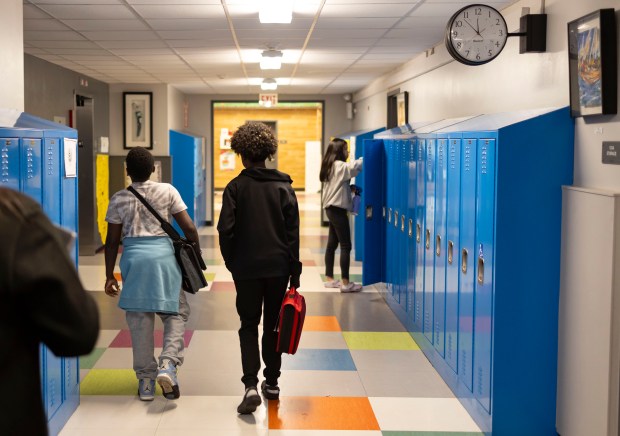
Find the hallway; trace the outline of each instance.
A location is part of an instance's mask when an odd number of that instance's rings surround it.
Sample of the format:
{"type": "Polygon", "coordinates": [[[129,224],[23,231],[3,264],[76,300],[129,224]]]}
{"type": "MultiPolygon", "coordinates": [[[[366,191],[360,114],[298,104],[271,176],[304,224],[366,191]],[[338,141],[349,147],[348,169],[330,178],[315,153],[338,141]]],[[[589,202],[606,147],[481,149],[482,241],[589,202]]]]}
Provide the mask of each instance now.
{"type": "MultiPolygon", "coordinates": [[[[280,402],[264,402],[253,415],[237,415],[236,408],[242,397],[241,364],[237,332],[239,321],[235,308],[234,284],[220,257],[216,226],[200,228],[203,255],[208,266],[207,274],[208,288],[188,298],[192,312],[187,326],[185,364],[178,371],[181,399],[168,402],[159,391],[154,402],[140,402],[136,396],[137,382],[132,368],[131,345],[123,311],[117,307],[117,300],[106,296],[102,290],[105,280],[103,255],[80,258],[80,274],[86,289],[92,292],[100,307],[102,328],[96,350],[81,359],[81,404],[60,434],[64,436],[132,435],[206,435],[229,436],[269,435],[280,436],[325,435],[373,436],[481,435],[478,428],[376,290],[368,286],[359,294],[342,294],[336,289],[325,289],[322,284],[327,228],[320,226],[320,198],[318,194],[298,193],[301,218],[301,258],[303,265],[300,290],[305,296],[308,310],[299,350],[295,356],[283,355],[280,402]]],[[[353,262],[350,279],[361,283],[361,263],[353,262]]],[[[221,193],[215,193],[216,217],[221,205],[221,193]]],[[[155,341],[161,345],[162,332],[158,329],[155,341]]]]}

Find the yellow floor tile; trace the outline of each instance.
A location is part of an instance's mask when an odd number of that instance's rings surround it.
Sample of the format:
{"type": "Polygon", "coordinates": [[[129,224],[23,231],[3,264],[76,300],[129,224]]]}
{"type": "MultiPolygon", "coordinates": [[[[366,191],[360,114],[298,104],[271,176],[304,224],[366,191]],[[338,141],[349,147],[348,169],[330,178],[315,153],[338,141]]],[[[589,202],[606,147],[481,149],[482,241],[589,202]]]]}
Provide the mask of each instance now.
{"type": "Polygon", "coordinates": [[[419,350],[419,347],[407,332],[342,332],[350,350],[419,350]]]}

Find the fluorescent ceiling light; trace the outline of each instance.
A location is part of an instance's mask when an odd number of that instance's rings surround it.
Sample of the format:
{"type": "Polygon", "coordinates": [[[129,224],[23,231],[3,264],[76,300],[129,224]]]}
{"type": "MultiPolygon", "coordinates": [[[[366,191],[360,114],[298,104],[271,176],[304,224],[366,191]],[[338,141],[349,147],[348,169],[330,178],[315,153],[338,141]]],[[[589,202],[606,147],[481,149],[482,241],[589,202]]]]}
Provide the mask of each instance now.
{"type": "Polygon", "coordinates": [[[261,84],[261,89],[264,90],[276,90],[278,85],[275,79],[271,78],[265,78],[261,84]]]}
{"type": "Polygon", "coordinates": [[[260,63],[260,68],[264,70],[273,69],[281,69],[282,55],[283,53],[280,51],[271,49],[262,52],[262,57],[260,63]]]}
{"type": "Polygon", "coordinates": [[[291,23],[292,19],[292,6],[293,0],[261,0],[259,3],[259,21],[262,23],[291,23]]]}

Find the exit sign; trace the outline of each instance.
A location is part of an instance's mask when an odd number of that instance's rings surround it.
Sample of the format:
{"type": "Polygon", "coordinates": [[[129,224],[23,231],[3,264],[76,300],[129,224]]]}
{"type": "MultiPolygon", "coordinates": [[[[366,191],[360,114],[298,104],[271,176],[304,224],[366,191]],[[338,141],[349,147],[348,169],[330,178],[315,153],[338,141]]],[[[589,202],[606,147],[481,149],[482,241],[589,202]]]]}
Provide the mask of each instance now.
{"type": "Polygon", "coordinates": [[[278,101],[278,96],[277,92],[272,94],[259,94],[259,104],[266,107],[272,107],[277,105],[278,101]]]}

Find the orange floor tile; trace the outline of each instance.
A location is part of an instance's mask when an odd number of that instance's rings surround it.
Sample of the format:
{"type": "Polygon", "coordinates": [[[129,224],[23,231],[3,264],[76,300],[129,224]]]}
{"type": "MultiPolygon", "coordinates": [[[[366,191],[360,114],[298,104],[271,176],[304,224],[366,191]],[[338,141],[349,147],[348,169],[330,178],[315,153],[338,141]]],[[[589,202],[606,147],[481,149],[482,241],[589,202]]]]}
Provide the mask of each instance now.
{"type": "Polygon", "coordinates": [[[268,408],[268,415],[269,429],[304,430],[380,430],[379,426],[368,398],[356,397],[283,397],[278,401],[269,401],[268,408]]]}
{"type": "Polygon", "coordinates": [[[306,316],[304,323],[304,331],[341,331],[341,327],[338,321],[336,316],[306,316]]]}

